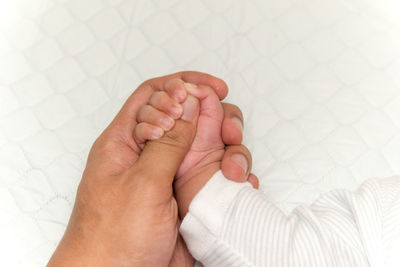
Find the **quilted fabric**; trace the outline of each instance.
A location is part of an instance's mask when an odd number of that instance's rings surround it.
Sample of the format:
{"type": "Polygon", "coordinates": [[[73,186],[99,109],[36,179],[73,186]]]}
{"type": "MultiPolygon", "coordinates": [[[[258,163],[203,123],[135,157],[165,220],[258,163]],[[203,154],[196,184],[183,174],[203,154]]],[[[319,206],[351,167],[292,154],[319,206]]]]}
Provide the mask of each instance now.
{"type": "Polygon", "coordinates": [[[116,113],[129,94],[145,79],[172,72],[190,69],[211,73],[224,79],[230,87],[228,101],[240,106],[246,118],[245,143],[253,153],[253,170],[261,179],[261,190],[287,214],[297,205],[309,204],[321,194],[335,188],[355,189],[364,179],[400,174],[400,18],[400,5],[394,0],[216,0],[2,0],[0,4],[0,243],[1,266],[44,266],[64,231],[73,203],[76,190],[90,146],[116,113]]]}

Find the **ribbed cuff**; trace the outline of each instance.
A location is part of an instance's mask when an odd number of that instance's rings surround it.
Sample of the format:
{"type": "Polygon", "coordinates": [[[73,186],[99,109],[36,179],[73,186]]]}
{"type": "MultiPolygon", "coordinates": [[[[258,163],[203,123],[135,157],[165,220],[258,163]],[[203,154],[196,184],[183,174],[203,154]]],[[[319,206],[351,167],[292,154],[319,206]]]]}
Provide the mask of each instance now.
{"type": "Polygon", "coordinates": [[[180,231],[193,257],[200,261],[213,245],[221,233],[224,220],[226,218],[228,210],[234,200],[236,195],[244,188],[252,185],[248,182],[242,183],[237,183],[229,180],[224,177],[221,171],[217,171],[213,176],[195,197],[192,201],[189,207],[189,210],[181,224],[180,231]]]}

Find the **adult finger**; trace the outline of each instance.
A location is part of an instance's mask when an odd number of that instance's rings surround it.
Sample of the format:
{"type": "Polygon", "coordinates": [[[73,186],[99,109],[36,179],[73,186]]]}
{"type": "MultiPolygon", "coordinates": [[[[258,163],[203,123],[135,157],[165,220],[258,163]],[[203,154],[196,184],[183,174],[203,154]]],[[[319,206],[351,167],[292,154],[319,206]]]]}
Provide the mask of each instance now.
{"type": "Polygon", "coordinates": [[[231,180],[238,182],[242,182],[246,181],[251,169],[252,159],[251,154],[245,146],[241,145],[232,145],[227,147],[221,163],[221,169],[225,177],[231,180]]]}
{"type": "Polygon", "coordinates": [[[184,112],[181,119],[177,120],[173,129],[169,131],[162,137],[156,140],[147,142],[139,158],[129,171],[136,179],[145,179],[146,183],[151,183],[158,188],[167,190],[160,190],[160,193],[164,193],[168,194],[172,189],[172,183],[176,173],[191,146],[195,136],[197,128],[197,123],[199,115],[199,100],[193,96],[189,95],[183,104],[184,112]],[[139,178],[137,173],[140,173],[139,178]]]}
{"type": "Polygon", "coordinates": [[[252,164],[252,159],[250,151],[246,147],[242,145],[232,145],[227,147],[221,163],[221,169],[225,177],[230,180],[238,182],[243,182],[247,181],[247,179],[250,173],[252,164]]]}
{"type": "Polygon", "coordinates": [[[222,138],[224,143],[228,145],[239,145],[242,141],[244,122],[243,116],[241,110],[235,105],[228,103],[222,103],[224,111],[224,117],[222,125],[222,138]]]}

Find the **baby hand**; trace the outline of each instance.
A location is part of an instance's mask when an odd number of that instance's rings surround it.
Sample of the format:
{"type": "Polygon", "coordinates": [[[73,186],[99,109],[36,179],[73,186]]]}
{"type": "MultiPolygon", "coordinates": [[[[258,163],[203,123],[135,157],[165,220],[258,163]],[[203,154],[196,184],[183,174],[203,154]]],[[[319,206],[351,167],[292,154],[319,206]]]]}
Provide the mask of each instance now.
{"type": "Polygon", "coordinates": [[[138,124],[134,130],[134,138],[137,143],[142,149],[148,140],[155,140],[161,138],[165,133],[173,128],[175,124],[175,120],[181,118],[183,115],[183,106],[180,104],[185,101],[187,97],[186,83],[179,79],[171,79],[165,83],[164,91],[158,91],[154,92],[147,104],[141,107],[138,113],[137,120],[138,124]]]}

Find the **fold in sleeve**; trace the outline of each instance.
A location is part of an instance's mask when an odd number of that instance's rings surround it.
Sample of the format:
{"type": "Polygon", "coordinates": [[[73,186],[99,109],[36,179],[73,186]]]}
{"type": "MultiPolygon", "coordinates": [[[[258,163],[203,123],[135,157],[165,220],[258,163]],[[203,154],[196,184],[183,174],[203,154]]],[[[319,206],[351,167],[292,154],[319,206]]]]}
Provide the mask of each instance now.
{"type": "Polygon", "coordinates": [[[260,192],[253,189],[249,183],[237,183],[227,180],[219,170],[192,201],[188,213],[182,223],[180,230],[192,255],[206,266],[259,266],[266,267],[294,266],[298,267],[327,266],[387,266],[391,267],[400,266],[400,178],[372,179],[365,182],[357,191],[335,190],[323,195],[309,207],[299,206],[288,217],[283,213],[260,192]]]}

